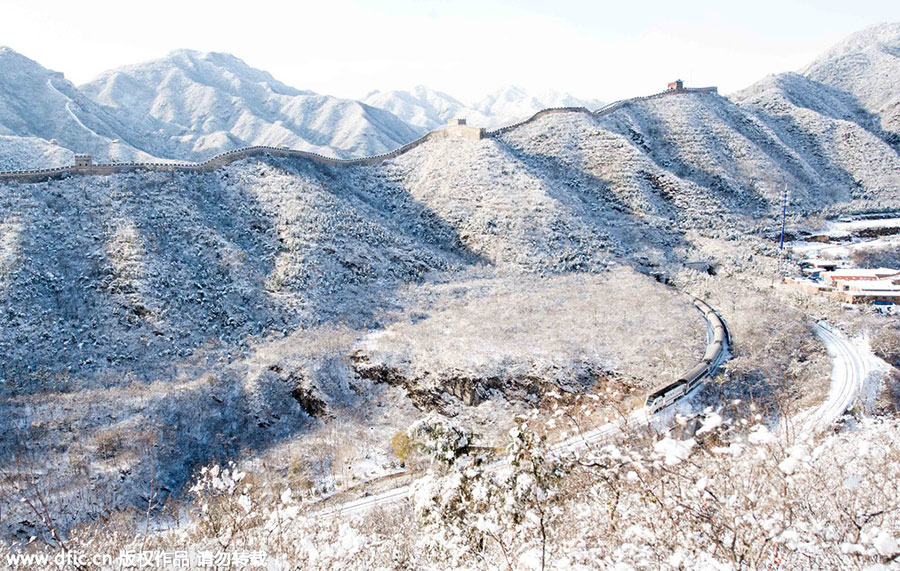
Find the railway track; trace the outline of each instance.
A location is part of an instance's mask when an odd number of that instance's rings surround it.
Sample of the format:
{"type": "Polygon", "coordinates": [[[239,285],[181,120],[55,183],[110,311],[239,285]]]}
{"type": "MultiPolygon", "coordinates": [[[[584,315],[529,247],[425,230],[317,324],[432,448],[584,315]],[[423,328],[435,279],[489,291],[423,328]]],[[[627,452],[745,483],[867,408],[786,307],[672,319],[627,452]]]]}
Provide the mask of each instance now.
{"type": "Polygon", "coordinates": [[[823,323],[816,323],[815,333],[822,340],[833,360],[829,393],[820,406],[798,415],[791,420],[798,434],[811,434],[833,424],[848,409],[855,403],[862,390],[864,381],[873,370],[869,355],[863,355],[843,334],[823,323]]]}
{"type": "MultiPolygon", "coordinates": [[[[625,430],[631,426],[647,426],[656,415],[690,394],[699,384],[702,379],[713,374],[726,357],[730,338],[726,325],[717,312],[701,300],[695,298],[694,305],[703,314],[707,324],[707,347],[703,360],[688,373],[675,381],[655,390],[650,396],[674,391],[678,393],[664,404],[652,409],[648,406],[641,407],[619,421],[612,422],[562,441],[550,446],[550,452],[557,454],[565,454],[582,450],[618,431],[625,430]],[[693,380],[689,383],[685,382],[688,377],[693,380]],[[704,372],[698,373],[698,368],[702,368],[704,372]]],[[[411,488],[408,484],[384,492],[363,497],[336,505],[327,507],[315,513],[316,517],[355,515],[385,505],[403,501],[409,497],[411,488]]],[[[487,466],[487,470],[502,470],[506,465],[506,461],[499,460],[487,466]]]]}

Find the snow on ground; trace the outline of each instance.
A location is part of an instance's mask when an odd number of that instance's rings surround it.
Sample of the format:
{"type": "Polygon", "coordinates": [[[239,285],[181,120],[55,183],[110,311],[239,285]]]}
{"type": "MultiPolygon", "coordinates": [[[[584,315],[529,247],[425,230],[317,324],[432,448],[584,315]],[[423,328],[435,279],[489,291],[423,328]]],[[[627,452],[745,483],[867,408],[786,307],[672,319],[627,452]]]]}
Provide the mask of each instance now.
{"type": "Polygon", "coordinates": [[[452,282],[428,289],[416,288],[411,292],[419,300],[406,302],[406,314],[388,327],[367,335],[359,345],[358,354],[366,359],[365,367],[388,368],[421,389],[435,390],[454,379],[481,379],[492,388],[502,389],[504,383],[516,384],[540,379],[579,393],[579,384],[589,386],[605,375],[623,376],[640,386],[660,383],[691,367],[702,355],[706,342],[702,318],[686,298],[668,290],[651,279],[622,268],[598,276],[582,275],[549,278],[517,277],[452,282]],[[647,313],[646,307],[667,307],[666,313],[647,313]]]}
{"type": "Polygon", "coordinates": [[[833,367],[831,377],[831,386],[824,402],[814,409],[804,411],[788,421],[801,433],[813,432],[827,430],[850,408],[858,404],[864,409],[870,408],[880,392],[882,375],[889,369],[889,365],[874,355],[865,338],[848,339],[842,332],[825,324],[819,323],[816,332],[833,358],[833,367]]]}
{"type": "Polygon", "coordinates": [[[866,219],[846,221],[842,220],[832,221],[828,221],[825,227],[827,233],[841,235],[852,234],[856,231],[867,229],[884,228],[895,228],[900,227],[900,218],[881,218],[877,219],[866,219]]]}
{"type": "Polygon", "coordinates": [[[44,168],[52,168],[74,164],[74,153],[68,149],[50,143],[43,139],[32,137],[0,136],[0,171],[24,170],[44,168]]]}

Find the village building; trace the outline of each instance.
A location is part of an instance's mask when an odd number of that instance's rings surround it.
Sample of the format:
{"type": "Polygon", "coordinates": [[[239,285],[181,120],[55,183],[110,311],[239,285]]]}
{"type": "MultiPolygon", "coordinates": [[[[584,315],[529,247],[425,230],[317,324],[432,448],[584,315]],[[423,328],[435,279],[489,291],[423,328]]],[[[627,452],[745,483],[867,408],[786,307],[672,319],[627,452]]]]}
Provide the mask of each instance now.
{"type": "Polygon", "coordinates": [[[860,304],[867,303],[881,305],[900,305],[900,270],[889,268],[864,269],[842,267],[842,262],[807,260],[803,262],[804,277],[786,278],[785,282],[794,286],[805,293],[824,295],[848,304],[860,304]],[[832,271],[822,271],[830,267],[832,271]]]}
{"type": "Polygon", "coordinates": [[[888,268],[866,269],[845,269],[847,268],[824,273],[821,276],[826,284],[833,287],[837,287],[837,282],[856,281],[874,281],[883,280],[891,278],[900,278],[900,270],[888,268]]]}

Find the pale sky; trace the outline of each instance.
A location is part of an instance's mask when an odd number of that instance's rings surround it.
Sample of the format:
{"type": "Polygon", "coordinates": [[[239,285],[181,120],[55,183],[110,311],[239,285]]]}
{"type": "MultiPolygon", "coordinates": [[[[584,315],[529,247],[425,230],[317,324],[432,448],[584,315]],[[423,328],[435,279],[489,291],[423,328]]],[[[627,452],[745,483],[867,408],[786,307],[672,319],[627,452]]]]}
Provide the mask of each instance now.
{"type": "Polygon", "coordinates": [[[717,85],[724,94],[740,89],[772,73],[798,69],[846,35],[875,23],[900,21],[900,3],[896,0],[825,0],[683,1],[469,0],[357,0],[213,2],[154,0],[147,2],[110,1],[2,0],[0,7],[0,45],[6,45],[81,84],[108,69],[165,56],[169,51],[180,48],[231,53],[293,87],[359,99],[371,90],[405,89],[421,84],[450,93],[468,103],[501,86],[512,83],[534,91],[552,89],[608,101],[658,91],[669,81],[680,77],[693,86],[717,85]]]}

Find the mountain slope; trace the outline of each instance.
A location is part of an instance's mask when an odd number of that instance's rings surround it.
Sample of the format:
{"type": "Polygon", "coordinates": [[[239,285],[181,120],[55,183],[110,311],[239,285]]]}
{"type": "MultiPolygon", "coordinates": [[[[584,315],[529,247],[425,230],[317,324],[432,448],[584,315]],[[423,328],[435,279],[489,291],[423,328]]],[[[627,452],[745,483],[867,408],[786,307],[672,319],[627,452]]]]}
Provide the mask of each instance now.
{"type": "Polygon", "coordinates": [[[74,153],[68,149],[39,138],[14,136],[0,136],[0,171],[26,170],[44,168],[53,168],[74,164],[74,153]]]}
{"type": "Polygon", "coordinates": [[[373,155],[395,148],[416,138],[420,133],[388,112],[356,102],[294,89],[275,80],[270,74],[253,68],[231,55],[179,50],[162,59],[112,70],[79,88],[120,119],[165,139],[169,155],[182,158],[201,159],[232,148],[251,145],[280,145],[342,157],[373,155]]]}
{"type": "Polygon", "coordinates": [[[831,118],[807,109],[791,105],[775,92],[764,90],[758,96],[745,99],[740,106],[713,94],[671,96],[633,104],[601,120],[602,124],[628,137],[660,166],[713,192],[733,210],[764,210],[778,203],[785,184],[792,190],[792,204],[810,211],[836,202],[890,195],[900,184],[900,158],[887,143],[855,123],[831,118]]]}
{"type": "Polygon", "coordinates": [[[40,160],[45,151],[39,151],[41,155],[33,155],[35,139],[44,139],[47,146],[53,138],[63,147],[73,152],[86,152],[111,160],[145,160],[152,155],[141,150],[145,143],[131,128],[108,114],[81,93],[59,73],[45,69],[36,62],[6,47],[0,48],[0,136],[29,138],[18,148],[8,138],[0,150],[0,160],[8,164],[22,164],[33,166],[56,164],[57,158],[44,162],[40,160]]]}
{"type": "Polygon", "coordinates": [[[427,272],[458,267],[477,259],[462,247],[453,230],[398,188],[373,195],[353,187],[334,184],[334,173],[304,161],[288,170],[256,161],[231,166],[213,173],[186,175],[119,175],[19,185],[0,184],[0,202],[5,205],[0,227],[0,307],[8,308],[0,318],[0,340],[6,376],[37,368],[58,373],[78,370],[84,379],[128,368],[150,377],[206,343],[208,350],[274,329],[293,329],[342,317],[365,320],[371,301],[401,282],[416,281],[427,272]],[[27,345],[17,341],[22,334],[32,339],[27,345]]]}
{"type": "Polygon", "coordinates": [[[864,131],[886,142],[900,153],[900,95],[896,87],[896,77],[900,76],[900,24],[883,24],[856,33],[827,51],[798,73],[784,73],[770,76],[731,96],[736,102],[760,114],[777,129],[803,131],[803,137],[809,139],[807,146],[818,144],[811,140],[823,134],[829,140],[836,130],[847,133],[846,137],[856,136],[857,129],[846,123],[853,123],[860,127],[859,137],[870,139],[864,131]]]}
{"type": "Polygon", "coordinates": [[[897,79],[900,75],[900,23],[878,25],[858,32],[833,47],[801,71],[802,75],[812,80],[841,90],[854,96],[862,108],[879,118],[883,130],[891,133],[900,142],[900,97],[896,85],[897,79]]]}
{"type": "Polygon", "coordinates": [[[396,90],[384,92],[376,91],[366,96],[363,101],[369,105],[389,111],[410,124],[417,127],[426,132],[439,127],[455,117],[469,118],[473,124],[480,124],[484,117],[476,116],[475,111],[446,93],[435,91],[423,86],[418,86],[409,91],[400,91],[396,90]]]}
{"type": "Polygon", "coordinates": [[[0,318],[0,344],[10,370],[32,363],[87,372],[137,366],[150,375],[161,353],[167,363],[185,357],[202,345],[230,344],[272,329],[291,329],[334,319],[365,322],[392,289],[435,272],[478,266],[539,275],[601,271],[620,262],[651,272],[676,268],[691,254],[689,233],[699,229],[726,236],[748,229],[776,211],[784,179],[793,191],[793,211],[817,212],[855,199],[859,204],[896,205],[900,160],[886,144],[853,123],[834,124],[834,135],[820,134],[821,147],[793,145],[804,138],[774,129],[762,118],[716,94],[672,96],[633,104],[600,119],[580,114],[551,114],[496,138],[476,141],[434,139],[391,161],[371,167],[329,168],[302,159],[248,160],[206,174],[134,174],[56,181],[43,185],[0,185],[4,205],[0,302],[11,309],[0,318]],[[19,336],[33,330],[32,342],[22,346],[19,336]],[[73,336],[90,342],[69,345],[73,336]]]}
{"type": "Polygon", "coordinates": [[[601,101],[594,99],[588,100],[580,99],[566,93],[560,93],[552,90],[542,94],[534,95],[519,87],[513,86],[506,86],[488,95],[476,104],[474,108],[492,120],[491,128],[513,123],[529,117],[542,109],[556,107],[584,107],[593,110],[603,106],[601,101]]]}

